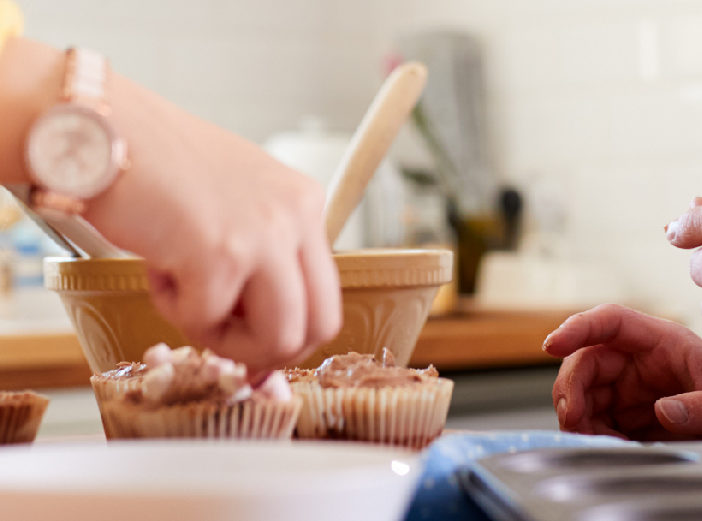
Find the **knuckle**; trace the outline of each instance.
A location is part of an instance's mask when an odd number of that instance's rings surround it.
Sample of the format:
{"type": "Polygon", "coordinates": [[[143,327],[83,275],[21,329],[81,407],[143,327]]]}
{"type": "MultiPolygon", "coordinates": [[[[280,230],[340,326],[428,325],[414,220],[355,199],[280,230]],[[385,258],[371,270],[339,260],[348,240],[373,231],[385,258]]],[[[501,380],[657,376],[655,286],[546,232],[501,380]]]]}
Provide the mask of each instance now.
{"type": "Polygon", "coordinates": [[[234,269],[239,269],[248,264],[252,255],[252,248],[250,242],[239,236],[229,236],[223,240],[220,246],[220,253],[224,259],[227,259],[232,265],[234,269]]]}
{"type": "MultiPolygon", "coordinates": [[[[628,309],[623,306],[619,304],[611,303],[605,303],[597,306],[592,310],[599,313],[612,315],[616,315],[624,313],[628,309]]],[[[583,314],[578,314],[579,317],[583,314]]]]}
{"type": "Polygon", "coordinates": [[[702,208],[696,206],[695,208],[682,215],[677,222],[677,226],[675,232],[675,243],[685,243],[694,239],[702,233],[702,208]]]}
{"type": "Polygon", "coordinates": [[[295,199],[297,210],[307,217],[316,219],[321,216],[324,208],[325,200],[325,194],[321,185],[314,181],[306,180],[297,191],[295,199]]]}
{"type": "Polygon", "coordinates": [[[277,222],[279,218],[278,216],[279,208],[275,203],[270,201],[266,201],[261,204],[257,210],[258,212],[257,218],[266,226],[269,226],[277,222]]]}
{"type": "Polygon", "coordinates": [[[262,213],[258,216],[262,223],[261,232],[269,241],[281,241],[282,244],[288,239],[294,237],[294,233],[293,216],[281,205],[270,203],[263,205],[262,213]]]}
{"type": "Polygon", "coordinates": [[[691,210],[688,214],[687,224],[689,231],[698,231],[702,230],[702,211],[699,207],[695,207],[695,209],[691,210]]]}

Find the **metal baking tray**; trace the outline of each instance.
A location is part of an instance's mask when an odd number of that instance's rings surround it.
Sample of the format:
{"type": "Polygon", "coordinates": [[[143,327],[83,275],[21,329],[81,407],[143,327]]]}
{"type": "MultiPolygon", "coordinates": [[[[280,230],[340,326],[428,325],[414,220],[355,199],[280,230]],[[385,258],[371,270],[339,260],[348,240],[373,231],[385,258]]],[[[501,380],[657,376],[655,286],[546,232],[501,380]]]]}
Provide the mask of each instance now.
{"type": "Polygon", "coordinates": [[[702,463],[700,452],[687,446],[673,447],[642,446],[638,447],[545,449],[486,457],[478,461],[468,469],[458,472],[461,486],[492,518],[499,521],[702,521],[702,463]]]}

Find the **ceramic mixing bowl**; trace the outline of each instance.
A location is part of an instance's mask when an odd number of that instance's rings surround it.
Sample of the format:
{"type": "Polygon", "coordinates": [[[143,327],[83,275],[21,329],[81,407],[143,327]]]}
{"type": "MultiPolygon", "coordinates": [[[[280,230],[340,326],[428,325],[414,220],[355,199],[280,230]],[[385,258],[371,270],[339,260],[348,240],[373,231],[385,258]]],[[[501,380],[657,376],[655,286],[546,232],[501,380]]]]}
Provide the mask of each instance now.
{"type": "Polygon", "coordinates": [[[336,253],[334,257],[339,271],[343,303],[343,323],[341,331],[334,340],[318,349],[302,366],[307,367],[316,367],[327,357],[352,351],[363,353],[379,353],[385,346],[392,352],[398,364],[407,365],[432,304],[440,286],[451,281],[452,273],[452,252],[448,250],[367,249],[363,250],[336,253]]]}
{"type": "MultiPolygon", "coordinates": [[[[403,250],[369,249],[335,254],[342,288],[344,322],[339,335],[331,342],[323,346],[302,365],[313,368],[329,355],[354,351],[373,354],[386,347],[392,351],[399,364],[406,365],[428,314],[433,299],[441,285],[450,281],[452,273],[452,253],[448,250],[403,250]]],[[[100,259],[47,258],[44,265],[46,287],[58,293],[77,333],[82,348],[92,371],[103,372],[112,369],[119,361],[140,361],[146,348],[159,342],[177,346],[189,343],[183,334],[156,311],[148,295],[148,284],[143,260],[138,258],[100,259]]]]}
{"type": "Polygon", "coordinates": [[[44,260],[44,282],[46,287],[58,293],[76,332],[84,354],[93,372],[102,372],[113,369],[119,361],[140,361],[145,350],[156,343],[164,342],[174,347],[189,344],[184,335],[157,312],[149,297],[146,271],[142,258],[91,259],[57,258],[51,257],[44,260]]]}

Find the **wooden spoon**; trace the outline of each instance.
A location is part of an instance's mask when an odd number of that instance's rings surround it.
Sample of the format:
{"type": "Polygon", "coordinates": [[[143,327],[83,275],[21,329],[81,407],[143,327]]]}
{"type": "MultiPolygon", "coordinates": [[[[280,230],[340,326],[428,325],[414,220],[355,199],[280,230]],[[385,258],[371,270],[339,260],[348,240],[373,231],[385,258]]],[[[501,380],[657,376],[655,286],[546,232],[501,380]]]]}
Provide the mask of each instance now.
{"type": "Polygon", "coordinates": [[[362,198],[366,187],[396,136],[420,97],[426,82],[427,70],[423,64],[415,62],[408,62],[397,67],[384,82],[352,138],[343,158],[333,177],[327,197],[326,214],[326,227],[328,240],[332,247],[347,220],[362,198]]]}

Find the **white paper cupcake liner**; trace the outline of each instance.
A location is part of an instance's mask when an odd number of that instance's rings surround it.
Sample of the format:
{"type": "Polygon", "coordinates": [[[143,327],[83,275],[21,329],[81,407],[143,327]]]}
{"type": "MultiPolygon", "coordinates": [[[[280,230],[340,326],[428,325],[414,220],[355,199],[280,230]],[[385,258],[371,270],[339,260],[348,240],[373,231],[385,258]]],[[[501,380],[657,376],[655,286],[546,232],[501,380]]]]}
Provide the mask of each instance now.
{"type": "Polygon", "coordinates": [[[102,402],[100,409],[107,439],[165,438],[230,439],[290,439],[301,407],[301,399],[293,397],[289,402],[252,399],[229,405],[219,405],[207,402],[197,402],[159,407],[152,410],[124,399],[110,399],[102,402]]]}
{"type": "Polygon", "coordinates": [[[364,441],[401,446],[418,449],[426,446],[441,433],[445,424],[453,388],[453,381],[438,377],[436,382],[429,382],[414,386],[375,388],[322,388],[317,381],[292,382],[291,387],[295,395],[302,398],[302,407],[296,427],[296,435],[300,438],[326,438],[364,441]]]}
{"type": "Polygon", "coordinates": [[[46,397],[32,392],[0,392],[0,444],[27,443],[34,441],[49,401],[46,397]]]}
{"type": "Polygon", "coordinates": [[[126,378],[117,378],[100,375],[93,375],[90,380],[101,416],[104,430],[108,439],[111,439],[105,424],[105,415],[103,409],[103,404],[111,400],[123,399],[125,395],[131,391],[136,391],[141,383],[142,377],[138,376],[126,378]]]}
{"type": "Polygon", "coordinates": [[[122,397],[129,392],[137,390],[142,380],[140,376],[125,378],[120,378],[108,377],[100,375],[93,375],[90,380],[93,390],[99,405],[102,401],[106,401],[115,398],[122,397]]]}

